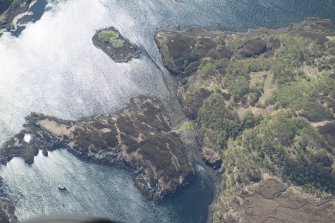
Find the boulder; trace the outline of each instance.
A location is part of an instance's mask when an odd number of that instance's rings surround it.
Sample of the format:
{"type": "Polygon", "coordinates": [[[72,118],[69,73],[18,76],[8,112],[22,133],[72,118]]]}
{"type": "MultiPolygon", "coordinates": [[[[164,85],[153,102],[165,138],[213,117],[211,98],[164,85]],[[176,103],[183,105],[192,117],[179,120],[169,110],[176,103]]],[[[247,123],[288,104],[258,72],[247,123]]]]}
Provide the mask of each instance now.
{"type": "Polygon", "coordinates": [[[206,147],[204,147],[201,153],[204,160],[206,164],[213,168],[214,169],[219,169],[221,167],[222,163],[222,161],[221,156],[219,152],[212,148],[206,147]]]}

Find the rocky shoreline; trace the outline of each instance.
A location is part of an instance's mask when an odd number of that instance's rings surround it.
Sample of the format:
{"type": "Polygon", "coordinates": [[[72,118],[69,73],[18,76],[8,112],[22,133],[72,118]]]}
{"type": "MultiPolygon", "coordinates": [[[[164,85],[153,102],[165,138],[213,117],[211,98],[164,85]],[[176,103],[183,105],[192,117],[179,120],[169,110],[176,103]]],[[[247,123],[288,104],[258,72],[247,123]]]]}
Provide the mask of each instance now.
{"type": "Polygon", "coordinates": [[[117,29],[113,27],[108,27],[110,28],[106,28],[98,30],[96,32],[92,39],[93,43],[96,47],[100,49],[104,52],[113,60],[118,63],[126,63],[133,59],[139,59],[141,52],[138,46],[132,43],[127,39],[123,37],[117,29]]]}
{"type": "MultiPolygon", "coordinates": [[[[33,1],[34,0],[18,0],[14,1],[10,0],[0,0],[0,5],[1,3],[0,10],[0,31],[3,30],[10,31],[12,28],[13,22],[16,16],[25,12],[28,10],[30,5],[33,1]]],[[[1,31],[0,34],[1,36],[1,31]]]]}
{"type": "Polygon", "coordinates": [[[130,100],[129,104],[118,112],[110,116],[97,116],[84,118],[78,121],[69,121],[34,113],[27,117],[23,130],[5,143],[0,152],[0,161],[4,165],[14,157],[22,157],[26,163],[31,164],[41,148],[45,149],[43,153],[61,148],[65,148],[79,158],[93,162],[121,167],[131,170],[135,186],[150,199],[158,202],[190,183],[194,175],[194,170],[191,161],[188,157],[188,151],[177,133],[173,132],[169,124],[169,117],[163,104],[157,99],[144,96],[140,96],[130,100]]]}

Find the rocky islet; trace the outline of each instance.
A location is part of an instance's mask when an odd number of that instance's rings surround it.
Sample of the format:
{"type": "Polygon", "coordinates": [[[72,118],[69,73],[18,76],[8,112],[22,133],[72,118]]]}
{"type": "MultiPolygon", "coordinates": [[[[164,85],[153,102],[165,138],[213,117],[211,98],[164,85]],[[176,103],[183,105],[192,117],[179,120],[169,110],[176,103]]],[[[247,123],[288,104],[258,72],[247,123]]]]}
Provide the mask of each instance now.
{"type": "Polygon", "coordinates": [[[93,43],[96,47],[100,49],[104,52],[113,60],[118,63],[126,63],[133,59],[138,59],[141,54],[140,48],[136,45],[132,43],[127,39],[123,37],[117,29],[113,27],[108,27],[110,28],[106,28],[98,30],[96,32],[92,39],[93,43]]]}

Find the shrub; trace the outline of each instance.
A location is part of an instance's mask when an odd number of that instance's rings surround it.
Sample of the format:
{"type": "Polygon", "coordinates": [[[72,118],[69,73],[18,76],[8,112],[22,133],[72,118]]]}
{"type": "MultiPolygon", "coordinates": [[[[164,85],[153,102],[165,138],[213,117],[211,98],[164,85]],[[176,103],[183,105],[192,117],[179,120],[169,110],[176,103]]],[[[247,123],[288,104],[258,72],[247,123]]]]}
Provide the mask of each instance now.
{"type": "Polygon", "coordinates": [[[224,169],[225,183],[226,187],[231,187],[235,185],[242,185],[247,184],[251,182],[258,182],[261,178],[261,172],[259,156],[256,152],[251,152],[239,145],[232,141],[229,141],[228,146],[224,153],[223,157],[225,161],[224,164],[224,169]]]}
{"type": "Polygon", "coordinates": [[[205,134],[211,141],[215,146],[221,148],[225,146],[228,139],[236,137],[240,131],[240,127],[241,127],[239,118],[237,114],[233,111],[227,108],[224,101],[222,95],[216,93],[212,93],[204,102],[202,106],[199,110],[198,117],[205,134]]]}
{"type": "Polygon", "coordinates": [[[261,91],[258,89],[251,89],[251,91],[249,95],[249,102],[251,106],[255,106],[256,104],[259,100],[262,95],[261,91]]]}
{"type": "Polygon", "coordinates": [[[232,96],[234,101],[236,102],[241,100],[241,99],[244,95],[248,94],[249,90],[249,82],[244,76],[234,77],[230,76],[225,79],[225,85],[229,92],[232,96]]]}
{"type": "Polygon", "coordinates": [[[286,114],[277,114],[264,120],[257,127],[244,132],[239,139],[242,147],[250,153],[257,154],[259,159],[254,157],[249,162],[259,162],[258,164],[272,172],[276,175],[280,175],[285,179],[302,186],[335,192],[335,174],[332,168],[334,161],[331,151],[331,149],[321,136],[305,121],[291,118],[286,114]]]}
{"type": "Polygon", "coordinates": [[[242,120],[242,128],[245,129],[253,128],[257,126],[260,122],[262,118],[259,116],[254,116],[252,112],[248,111],[249,112],[246,112],[242,120]]]}
{"type": "Polygon", "coordinates": [[[306,102],[302,107],[302,111],[300,115],[306,118],[310,121],[314,122],[318,122],[326,120],[332,120],[334,117],[333,113],[330,109],[323,106],[320,103],[316,102],[306,102]]]}
{"type": "Polygon", "coordinates": [[[302,66],[305,61],[309,64],[314,62],[315,55],[309,47],[312,44],[304,38],[295,36],[288,37],[282,37],[281,40],[282,46],[276,52],[275,56],[275,60],[273,60],[272,69],[274,76],[277,80],[279,85],[282,86],[286,85],[286,84],[297,80],[302,77],[305,78],[305,74],[300,70],[296,69],[302,66]]]}

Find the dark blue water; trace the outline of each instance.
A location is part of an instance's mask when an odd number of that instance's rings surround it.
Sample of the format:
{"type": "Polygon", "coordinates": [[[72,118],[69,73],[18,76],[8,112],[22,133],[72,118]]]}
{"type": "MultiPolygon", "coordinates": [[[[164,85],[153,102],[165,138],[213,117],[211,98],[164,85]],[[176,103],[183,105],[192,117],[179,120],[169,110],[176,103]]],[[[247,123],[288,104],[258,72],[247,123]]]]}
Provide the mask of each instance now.
{"type": "MultiPolygon", "coordinates": [[[[170,75],[164,71],[160,56],[153,40],[154,31],[163,28],[184,28],[196,25],[214,29],[244,31],[250,28],[286,26],[293,22],[301,21],[310,16],[335,19],[335,0],[329,0],[188,0],[82,0],[50,1],[58,4],[50,4],[46,12],[46,1],[40,0],[31,8],[32,15],[26,15],[18,21],[21,25],[11,36],[6,34],[0,38],[0,143],[19,130],[24,121],[24,117],[32,111],[40,112],[64,118],[75,119],[88,115],[110,113],[132,96],[142,93],[156,95],[162,98],[169,97],[162,77],[170,75]],[[130,40],[144,47],[155,62],[162,70],[158,69],[149,58],[145,57],[125,65],[115,64],[107,56],[92,45],[91,38],[97,28],[115,26],[130,40]]],[[[198,166],[198,176],[195,182],[176,196],[159,205],[147,201],[133,185],[128,172],[117,169],[83,162],[64,151],[59,151],[50,154],[48,158],[39,155],[32,166],[27,166],[19,159],[15,159],[6,167],[1,167],[0,174],[6,184],[7,191],[16,202],[18,218],[23,219],[32,216],[49,214],[54,212],[81,213],[110,217],[127,222],[205,222],[213,192],[211,181],[202,168],[198,166]],[[60,194],[55,185],[61,183],[69,187],[69,193],[60,194]]]]}

